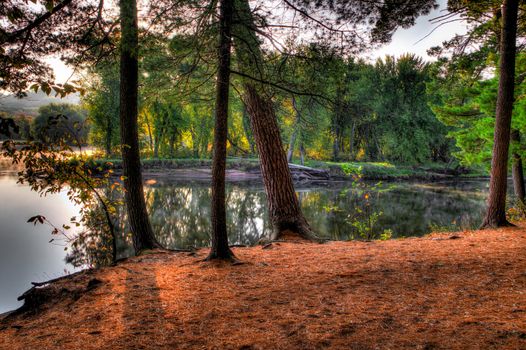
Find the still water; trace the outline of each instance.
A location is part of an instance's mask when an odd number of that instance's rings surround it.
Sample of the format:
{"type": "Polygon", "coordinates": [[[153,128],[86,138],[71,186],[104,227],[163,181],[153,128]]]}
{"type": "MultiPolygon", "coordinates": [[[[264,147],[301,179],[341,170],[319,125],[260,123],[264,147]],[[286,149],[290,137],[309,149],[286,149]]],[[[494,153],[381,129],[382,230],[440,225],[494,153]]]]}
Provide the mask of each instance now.
{"type": "MultiPolygon", "coordinates": [[[[487,181],[461,181],[425,183],[388,183],[376,188],[353,188],[346,182],[325,187],[301,186],[297,189],[302,208],[312,227],[320,236],[337,240],[344,240],[360,237],[353,223],[353,214],[357,209],[368,210],[379,215],[374,229],[377,233],[389,228],[393,237],[424,235],[434,229],[474,228],[479,224],[484,210],[487,193],[487,181]]],[[[37,214],[43,215],[56,225],[66,224],[71,216],[77,215],[78,209],[68,201],[67,196],[63,193],[42,198],[25,186],[17,184],[14,174],[4,173],[0,178],[0,238],[0,313],[10,310],[20,305],[15,298],[29,288],[31,281],[47,280],[79,269],[67,263],[65,247],[56,242],[48,243],[52,236],[50,226],[29,224],[26,219],[37,214]]],[[[146,190],[147,202],[152,219],[152,224],[160,242],[170,248],[202,247],[209,245],[210,187],[203,183],[159,181],[149,181],[146,190]]],[[[260,184],[244,184],[230,184],[227,188],[227,222],[231,244],[253,244],[270,232],[270,226],[267,215],[264,189],[260,184]]],[[[125,256],[131,253],[130,239],[122,239],[119,243],[119,256],[125,256]]],[[[119,222],[124,222],[124,214],[120,214],[119,222]]]]}

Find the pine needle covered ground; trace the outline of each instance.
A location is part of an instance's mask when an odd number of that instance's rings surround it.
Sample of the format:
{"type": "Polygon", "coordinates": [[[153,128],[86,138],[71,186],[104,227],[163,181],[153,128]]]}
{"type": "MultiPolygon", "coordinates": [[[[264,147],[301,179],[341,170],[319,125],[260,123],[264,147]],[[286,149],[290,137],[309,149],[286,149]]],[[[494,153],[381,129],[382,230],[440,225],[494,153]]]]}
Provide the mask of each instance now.
{"type": "Polygon", "coordinates": [[[0,349],[344,349],[410,348],[431,349],[471,348],[476,349],[503,348],[526,349],[526,227],[432,235],[428,237],[374,242],[275,243],[268,247],[236,248],[235,253],[245,264],[237,265],[202,262],[208,251],[202,250],[193,255],[186,253],[156,253],[126,260],[115,267],[85,272],[44,287],[48,302],[35,311],[9,317],[0,324],[0,349]]]}

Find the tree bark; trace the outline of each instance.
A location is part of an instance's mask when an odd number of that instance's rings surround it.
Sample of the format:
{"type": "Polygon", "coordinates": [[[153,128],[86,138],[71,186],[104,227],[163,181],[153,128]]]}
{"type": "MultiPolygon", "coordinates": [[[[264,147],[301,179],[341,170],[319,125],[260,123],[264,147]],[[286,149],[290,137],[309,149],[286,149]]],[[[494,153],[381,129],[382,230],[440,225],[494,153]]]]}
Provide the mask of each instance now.
{"type": "Polygon", "coordinates": [[[279,239],[283,234],[287,230],[311,240],[314,236],[302,212],[295,192],[289,167],[283,147],[274,109],[270,99],[261,96],[251,83],[245,82],[244,87],[245,93],[244,98],[251,121],[252,128],[259,154],[261,170],[266,191],[271,223],[273,227],[272,239],[279,239]]]}
{"type": "Polygon", "coordinates": [[[287,162],[290,163],[292,162],[294,149],[298,131],[299,125],[301,121],[301,116],[297,108],[296,101],[295,97],[293,95],[292,99],[292,103],[296,116],[295,121],[293,125],[294,130],[293,131],[290,140],[287,153],[287,162]]]}
{"type": "Polygon", "coordinates": [[[514,97],[514,82],[515,64],[518,0],[504,0],[502,14],[502,19],[503,23],[501,31],[500,60],[500,73],[496,112],[493,152],[491,168],[491,175],[487,211],[483,222],[480,228],[492,228],[511,225],[506,218],[505,212],[507,181],[507,174],[511,121],[514,97]]]}
{"type": "Polygon", "coordinates": [[[339,143],[339,132],[337,128],[334,131],[333,150],[332,160],[334,161],[338,161],[339,157],[340,146],[339,143]]]}
{"type": "MultiPolygon", "coordinates": [[[[243,99],[246,106],[260,160],[260,166],[267,196],[270,220],[273,227],[271,239],[281,239],[286,231],[293,234],[309,239],[316,239],[303,215],[295,192],[274,109],[271,99],[264,92],[264,86],[245,76],[243,82],[244,92],[243,99]]],[[[235,31],[234,42],[239,67],[246,75],[262,78],[264,61],[261,49],[261,43],[255,32],[256,27],[249,4],[247,0],[235,0],[234,27],[235,31]]]]}
{"type": "Polygon", "coordinates": [[[154,144],[153,157],[158,159],[159,155],[160,147],[162,143],[164,138],[164,134],[165,124],[164,115],[159,115],[158,118],[161,118],[161,122],[159,125],[159,130],[155,129],[155,140],[154,144]]]}
{"type": "MultiPolygon", "coordinates": [[[[514,188],[514,192],[516,197],[517,203],[521,208],[524,206],[524,202],[526,193],[524,183],[524,179],[522,158],[518,152],[514,149],[512,156],[512,175],[514,188]]],[[[520,143],[520,134],[518,130],[513,130],[511,133],[511,140],[514,147],[518,147],[520,143]]]]}
{"type": "Polygon", "coordinates": [[[139,253],[143,250],[161,247],[155,238],[149,219],[146,207],[142,178],[139,148],[138,131],[138,33],[136,0],[120,0],[121,32],[120,93],[120,123],[122,150],[125,199],[135,252],[139,253]]]}
{"type": "Polygon", "coordinates": [[[212,241],[211,250],[206,260],[221,259],[226,259],[230,260],[235,257],[229,247],[226,223],[225,187],[226,153],[228,129],[228,112],[231,54],[231,38],[233,7],[233,0],[220,0],[220,25],[218,59],[218,68],[216,88],[215,121],[214,144],[212,171],[212,201],[211,205],[212,235],[212,241]]]}

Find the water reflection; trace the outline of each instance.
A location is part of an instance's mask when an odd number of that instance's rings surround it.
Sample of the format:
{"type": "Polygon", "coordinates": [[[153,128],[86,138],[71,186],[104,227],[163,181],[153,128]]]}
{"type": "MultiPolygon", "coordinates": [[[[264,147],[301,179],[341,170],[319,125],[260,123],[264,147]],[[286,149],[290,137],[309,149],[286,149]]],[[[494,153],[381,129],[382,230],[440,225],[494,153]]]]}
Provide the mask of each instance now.
{"type": "MultiPolygon", "coordinates": [[[[209,187],[196,184],[191,186],[173,184],[161,186],[149,187],[147,192],[148,204],[154,230],[158,234],[158,238],[164,246],[174,248],[182,248],[190,246],[199,247],[208,246],[210,241],[210,234],[211,192],[209,187]]],[[[227,206],[227,229],[229,233],[229,240],[231,244],[251,244],[259,240],[270,227],[267,216],[265,194],[262,189],[231,186],[227,188],[226,200],[227,206]]]]}
{"type": "MultiPolygon", "coordinates": [[[[392,229],[393,237],[408,236],[420,236],[428,233],[433,229],[474,228],[480,223],[485,205],[486,191],[486,182],[472,181],[424,184],[391,183],[383,186],[373,192],[370,201],[375,211],[383,212],[376,226],[376,230],[392,229]]],[[[158,183],[147,187],[147,201],[154,229],[161,243],[170,248],[200,247],[209,245],[210,223],[210,190],[207,185],[196,183],[158,183]]],[[[361,203],[363,191],[351,188],[348,184],[341,184],[336,186],[298,189],[299,199],[305,214],[314,230],[322,237],[339,240],[345,240],[356,237],[356,229],[349,220],[349,216],[361,203]]],[[[271,226],[268,219],[265,194],[261,186],[231,185],[227,187],[227,225],[231,244],[253,244],[270,233],[271,226]]]]}

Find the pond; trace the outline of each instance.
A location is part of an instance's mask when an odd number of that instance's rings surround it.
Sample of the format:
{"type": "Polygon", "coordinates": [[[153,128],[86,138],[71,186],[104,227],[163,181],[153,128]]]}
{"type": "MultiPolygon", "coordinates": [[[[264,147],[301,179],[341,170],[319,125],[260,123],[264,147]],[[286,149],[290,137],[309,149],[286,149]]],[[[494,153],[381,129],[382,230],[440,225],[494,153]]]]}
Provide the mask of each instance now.
{"type": "MultiPolygon", "coordinates": [[[[312,227],[320,236],[337,240],[360,238],[353,217],[358,210],[379,214],[374,227],[375,232],[391,231],[393,237],[425,235],[433,230],[445,230],[473,228],[480,224],[487,194],[487,181],[473,180],[425,183],[386,183],[376,188],[373,183],[357,188],[351,187],[349,183],[340,183],[327,186],[297,186],[297,192],[304,212],[312,227]]],[[[29,282],[47,280],[79,269],[66,262],[67,252],[62,244],[48,241],[52,238],[49,226],[26,223],[28,218],[38,214],[43,215],[56,225],[67,223],[70,217],[76,215],[78,210],[63,193],[42,198],[25,186],[17,184],[14,173],[4,173],[0,177],[0,191],[2,198],[0,205],[0,234],[3,242],[0,246],[0,313],[10,310],[20,305],[15,299],[31,286],[29,282]]],[[[208,184],[157,179],[147,181],[146,194],[153,227],[161,243],[170,248],[202,247],[209,245],[210,189],[208,184]]],[[[227,222],[231,244],[253,244],[270,232],[270,226],[266,209],[265,193],[260,183],[230,183],[227,187],[227,222]]],[[[120,257],[131,254],[130,238],[118,242],[120,257]]],[[[123,209],[119,221],[124,222],[123,209]]]]}

